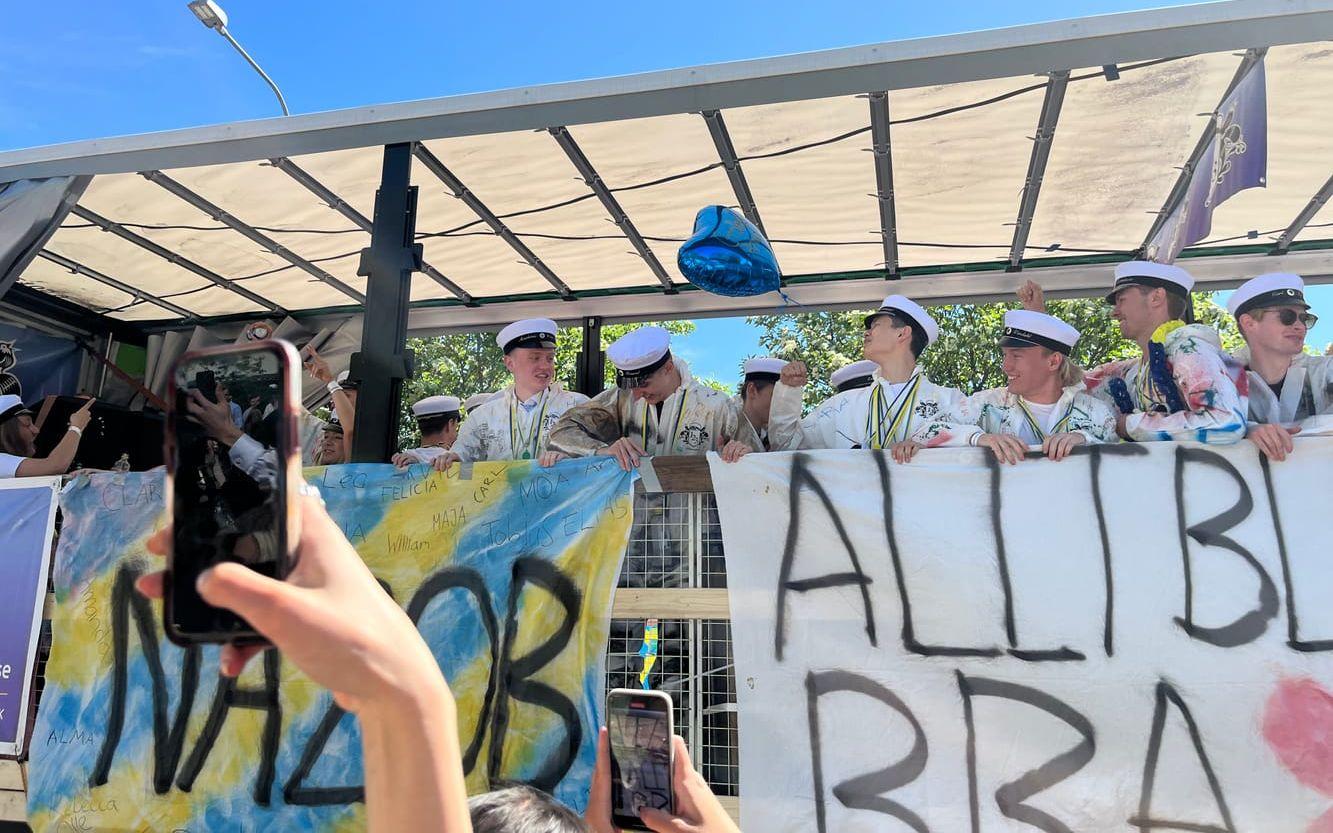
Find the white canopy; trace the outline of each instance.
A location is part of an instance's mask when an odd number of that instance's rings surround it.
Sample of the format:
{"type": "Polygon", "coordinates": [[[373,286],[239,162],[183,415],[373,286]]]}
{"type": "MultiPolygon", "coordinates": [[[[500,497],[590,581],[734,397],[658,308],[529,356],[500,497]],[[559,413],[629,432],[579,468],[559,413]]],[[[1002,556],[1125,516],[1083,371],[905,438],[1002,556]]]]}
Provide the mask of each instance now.
{"type": "Polygon", "coordinates": [[[0,182],[58,175],[96,175],[75,209],[18,282],[119,319],[182,327],[181,316],[154,298],[197,316],[339,315],[360,310],[366,280],[355,273],[368,233],[385,143],[416,142],[413,182],[420,187],[417,230],[429,269],[413,277],[411,327],[415,333],[493,327],[533,313],[568,321],[595,314],[612,320],[744,314],[782,306],[777,295],[733,300],[693,290],[678,273],[675,254],[700,206],[716,203],[741,206],[772,240],[792,298],[810,308],[865,306],[885,294],[885,276],[902,278],[897,290],[926,302],[1001,297],[1030,275],[1062,294],[1087,294],[1110,285],[1110,265],[1142,246],[1247,51],[1267,49],[1268,186],[1242,192],[1216,209],[1210,239],[1186,252],[1183,261],[1205,287],[1224,288],[1263,271],[1297,271],[1313,282],[1333,280],[1333,210],[1322,206],[1333,188],[1333,0],[1239,0],[687,69],[0,153],[0,182]]]}

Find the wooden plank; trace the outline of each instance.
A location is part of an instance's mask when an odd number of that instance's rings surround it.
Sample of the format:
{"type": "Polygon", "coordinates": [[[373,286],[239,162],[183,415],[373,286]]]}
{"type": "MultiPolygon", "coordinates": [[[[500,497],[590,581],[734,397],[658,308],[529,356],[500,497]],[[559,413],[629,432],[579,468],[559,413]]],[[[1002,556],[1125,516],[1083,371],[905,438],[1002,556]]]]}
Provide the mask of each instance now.
{"type": "Polygon", "coordinates": [[[14,760],[0,760],[0,791],[22,791],[26,788],[20,763],[14,760]]]}
{"type": "MultiPolygon", "coordinates": [[[[662,492],[711,492],[713,489],[708,461],[705,456],[668,456],[652,458],[653,468],[660,483],[662,492]]],[[[638,492],[646,491],[642,480],[638,480],[635,487],[638,492]]]]}
{"type": "Polygon", "coordinates": [[[649,589],[629,588],[616,588],[611,617],[631,619],[653,618],[672,619],[730,619],[727,589],[653,588],[649,589]]]}
{"type": "Polygon", "coordinates": [[[26,796],[25,792],[4,790],[0,792],[0,821],[8,821],[23,822],[27,820],[26,805],[26,796]]]}

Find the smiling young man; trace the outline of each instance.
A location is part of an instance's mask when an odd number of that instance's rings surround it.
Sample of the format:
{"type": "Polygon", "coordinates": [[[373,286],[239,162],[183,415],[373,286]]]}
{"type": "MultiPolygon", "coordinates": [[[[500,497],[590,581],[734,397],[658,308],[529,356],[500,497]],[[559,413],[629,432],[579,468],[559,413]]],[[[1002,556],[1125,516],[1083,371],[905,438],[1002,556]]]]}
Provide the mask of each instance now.
{"type": "Polygon", "coordinates": [[[775,389],[770,420],[770,442],[786,447],[792,432],[797,433],[796,446],[803,449],[844,448],[890,449],[896,462],[907,462],[923,447],[965,445],[977,431],[975,426],[950,423],[948,416],[961,410],[965,396],[958,390],[933,384],[918,365],[918,359],[938,335],[938,325],[923,307],[900,295],[891,295],[864,321],[863,350],[865,358],[877,364],[870,386],[842,391],[819,405],[808,417],[801,418],[802,388],[781,380],[775,389]]]}
{"type": "Polygon", "coordinates": [[[1296,274],[1268,273],[1249,280],[1232,294],[1227,305],[1247,343],[1235,356],[1245,364],[1249,381],[1249,422],[1247,438],[1272,460],[1283,460],[1293,449],[1291,437],[1304,429],[1328,431],[1333,419],[1314,420],[1315,417],[1333,415],[1333,357],[1305,355],[1304,351],[1306,335],[1317,319],[1305,301],[1303,280],[1296,274]]]}
{"type": "Polygon", "coordinates": [[[515,460],[534,459],[542,466],[552,465],[564,456],[548,448],[551,430],[558,418],[571,408],[588,400],[583,394],[564,390],[555,379],[556,323],[549,319],[527,319],[510,324],[497,334],[496,341],[504,353],[504,364],[513,376],[514,383],[469,412],[459,431],[457,439],[447,453],[435,457],[431,465],[440,471],[457,461],[515,460]]]}
{"type": "Polygon", "coordinates": [[[1047,458],[1058,461],[1066,457],[1076,445],[1116,442],[1115,416],[1106,404],[1083,390],[1081,370],[1070,361],[1070,354],[1080,335],[1078,330],[1054,316],[1027,310],[1013,310],[1005,313],[1004,327],[999,340],[1007,386],[979,392],[966,399],[965,412],[957,421],[976,422],[981,432],[970,439],[971,444],[990,448],[1000,462],[1012,464],[1022,461],[1029,446],[1040,446],[1047,458]]]}
{"type": "Polygon", "coordinates": [[[646,326],[629,332],[608,347],[606,354],[616,368],[617,386],[566,412],[551,431],[550,447],[556,452],[575,457],[599,455],[613,456],[625,471],[637,467],[641,457],[702,454],[718,449],[729,462],[740,458],[744,452],[764,450],[758,435],[731,396],[695,381],[684,362],[670,352],[670,334],[658,326],[646,326]]]}
{"type": "MultiPolygon", "coordinates": [[[[1183,323],[1194,279],[1181,267],[1147,261],[1130,261],[1116,266],[1114,287],[1106,297],[1123,336],[1137,343],[1142,354],[1137,358],[1111,362],[1086,372],[1084,380],[1089,392],[1105,401],[1116,413],[1117,434],[1133,441],[1192,441],[1215,444],[1231,444],[1245,438],[1248,383],[1241,367],[1222,350],[1220,336],[1212,326],[1183,323]]],[[[1029,310],[1044,311],[1041,289],[1032,283],[1023,303],[1029,310]]]]}

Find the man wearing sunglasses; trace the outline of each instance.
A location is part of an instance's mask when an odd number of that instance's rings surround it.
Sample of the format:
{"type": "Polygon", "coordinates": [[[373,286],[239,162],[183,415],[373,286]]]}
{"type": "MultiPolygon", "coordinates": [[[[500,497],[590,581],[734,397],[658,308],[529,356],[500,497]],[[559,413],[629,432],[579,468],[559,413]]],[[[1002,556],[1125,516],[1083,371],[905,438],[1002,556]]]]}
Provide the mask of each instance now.
{"type": "Polygon", "coordinates": [[[1310,418],[1333,413],[1333,358],[1304,355],[1306,333],[1317,321],[1304,299],[1302,279],[1293,273],[1269,273],[1251,279],[1236,290],[1228,301],[1228,307],[1246,341],[1246,347],[1236,352],[1236,358],[1245,364],[1249,381],[1249,423],[1247,438],[1272,460],[1283,460],[1293,449],[1292,436],[1304,429],[1315,429],[1310,418]]]}
{"type": "Polygon", "coordinates": [[[731,396],[695,381],[685,363],[670,352],[670,334],[662,327],[646,326],[627,333],[607,348],[607,356],[615,367],[617,386],[565,412],[550,430],[550,450],[570,457],[613,456],[626,472],[638,467],[641,457],[673,455],[701,455],[716,449],[731,463],[747,452],[765,450],[757,434],[731,396]]]}

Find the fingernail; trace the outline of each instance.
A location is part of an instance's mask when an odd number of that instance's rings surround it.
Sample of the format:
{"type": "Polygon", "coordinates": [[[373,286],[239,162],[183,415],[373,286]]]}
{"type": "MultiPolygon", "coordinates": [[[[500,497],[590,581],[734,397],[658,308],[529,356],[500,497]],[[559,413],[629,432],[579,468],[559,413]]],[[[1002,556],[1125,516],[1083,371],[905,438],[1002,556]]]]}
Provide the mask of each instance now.
{"type": "Polygon", "coordinates": [[[205,593],[206,587],[211,581],[214,569],[210,568],[200,573],[196,580],[196,590],[202,597],[205,593]]]}

